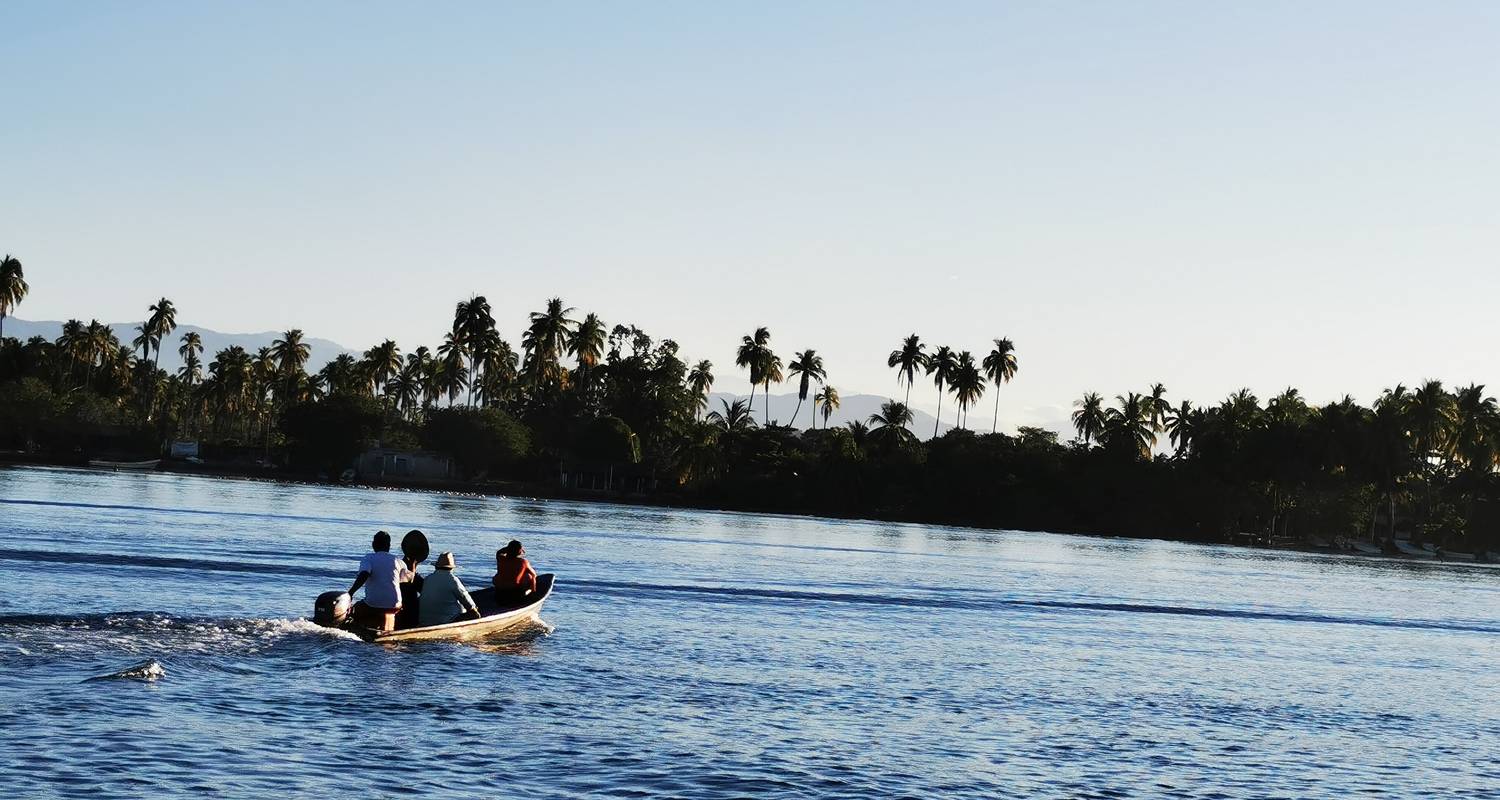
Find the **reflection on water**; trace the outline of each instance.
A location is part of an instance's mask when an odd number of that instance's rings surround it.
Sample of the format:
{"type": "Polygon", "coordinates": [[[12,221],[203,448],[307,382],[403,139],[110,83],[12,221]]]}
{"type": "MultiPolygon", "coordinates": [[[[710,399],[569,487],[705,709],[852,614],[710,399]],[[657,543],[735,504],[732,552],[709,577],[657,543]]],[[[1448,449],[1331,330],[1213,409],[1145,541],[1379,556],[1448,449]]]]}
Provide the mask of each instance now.
{"type": "Polygon", "coordinates": [[[1493,741],[1500,732],[1500,568],[912,525],[67,470],[0,469],[0,559],[9,591],[0,594],[0,731],[23,731],[0,748],[0,783],[16,796],[378,795],[578,797],[1045,797],[1486,796],[1500,781],[1493,741]],[[318,592],[347,586],[374,529],[424,529],[435,551],[454,550],[465,583],[483,586],[494,549],[520,537],[539,568],[561,575],[542,627],[502,640],[371,645],[304,620],[318,592]],[[350,767],[375,737],[399,743],[409,771],[350,767]]]}

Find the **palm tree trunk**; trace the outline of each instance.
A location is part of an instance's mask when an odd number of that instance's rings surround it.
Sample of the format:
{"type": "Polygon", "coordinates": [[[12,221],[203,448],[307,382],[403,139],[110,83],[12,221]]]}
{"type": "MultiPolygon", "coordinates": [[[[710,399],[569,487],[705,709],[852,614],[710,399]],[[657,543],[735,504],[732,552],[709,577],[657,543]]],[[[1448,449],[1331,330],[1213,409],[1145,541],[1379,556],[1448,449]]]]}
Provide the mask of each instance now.
{"type": "Polygon", "coordinates": [[[1388,519],[1388,525],[1389,539],[1394,540],[1395,528],[1395,505],[1394,490],[1388,493],[1389,510],[1388,519]]]}
{"type": "Polygon", "coordinates": [[[998,431],[998,387],[997,385],[995,395],[995,404],[994,419],[992,423],[992,434],[997,433],[998,431]]]}
{"type": "Polygon", "coordinates": [[[941,403],[943,395],[942,387],[939,387],[939,398],[937,408],[937,415],[935,419],[934,432],[932,438],[936,438],[938,433],[938,429],[940,425],[941,409],[941,403]]]}
{"type": "Polygon", "coordinates": [[[155,346],[155,356],[152,373],[149,377],[149,392],[148,397],[147,420],[150,421],[154,410],[154,396],[156,385],[156,375],[159,370],[160,352],[160,342],[155,346]]]}
{"type": "Polygon", "coordinates": [[[765,404],[764,415],[766,422],[765,421],[766,426],[769,426],[769,378],[764,383],[764,389],[763,393],[765,400],[765,404]]]}
{"type": "Polygon", "coordinates": [[[802,404],[803,400],[800,395],[796,408],[794,410],[794,415],[789,423],[789,426],[795,426],[795,421],[800,411],[800,405],[802,404]]]}

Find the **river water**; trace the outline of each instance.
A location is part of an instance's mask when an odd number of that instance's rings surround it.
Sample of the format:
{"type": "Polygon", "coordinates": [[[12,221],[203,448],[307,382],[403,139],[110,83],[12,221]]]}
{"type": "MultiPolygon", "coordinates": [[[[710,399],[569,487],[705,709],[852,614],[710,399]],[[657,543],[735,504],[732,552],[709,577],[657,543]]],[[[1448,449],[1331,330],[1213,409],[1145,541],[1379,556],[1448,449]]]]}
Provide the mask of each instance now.
{"type": "Polygon", "coordinates": [[[1496,797],[1500,786],[1500,569],[1029,533],[73,470],[0,469],[0,732],[0,784],[9,796],[218,796],[805,797],[1496,797]],[[346,587],[373,531],[418,528],[458,558],[461,578],[483,585],[499,544],[521,537],[538,569],[560,576],[540,626],[514,638],[477,644],[370,645],[304,622],[316,593],[346,587]]]}

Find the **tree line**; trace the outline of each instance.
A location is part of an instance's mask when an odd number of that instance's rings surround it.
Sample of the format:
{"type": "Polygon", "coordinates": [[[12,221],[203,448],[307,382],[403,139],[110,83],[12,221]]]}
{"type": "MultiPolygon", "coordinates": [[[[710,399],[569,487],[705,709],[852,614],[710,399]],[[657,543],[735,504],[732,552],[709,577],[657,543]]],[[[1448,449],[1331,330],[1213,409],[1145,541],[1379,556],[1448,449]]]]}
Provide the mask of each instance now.
{"type": "MultiPolygon", "coordinates": [[[[287,469],[335,475],[373,440],[395,448],[432,448],[452,455],[467,479],[554,481],[561,465],[622,465],[648,476],[663,502],[1023,528],[1219,540],[1232,536],[1388,539],[1402,535],[1474,550],[1492,546],[1500,415],[1480,384],[1449,391],[1439,382],[1393,387],[1368,408],[1347,397],[1320,407],[1290,388],[1263,404],[1247,389],[1206,407],[1169,400],[1162,384],[1106,402],[1092,391],[1075,403],[1073,440],[1061,443],[1053,432],[1023,427],[1014,436],[998,432],[999,389],[1019,372],[1015,343],[998,337],[984,356],[907,336],[885,358],[901,394],[865,420],[827,426],[840,401],[821,355],[807,347],[783,361],[764,326],[743,336],[734,358],[753,386],[750,398],[709,406],[715,365],[683,358],[677,342],[573,310],[556,297],[528,317],[516,349],[500,333],[485,297],[460,300],[436,351],[420,346],[406,353],[392,340],[307,370],[311,350],[301,330],[287,330],[255,353],[234,345],[208,356],[196,332],[175,336],[178,310],[167,297],[150,304],[128,343],[98,321],[68,320],[57,340],[0,338],[0,446],[66,455],[96,446],[102,435],[125,432],[146,449],[180,437],[258,453],[287,469]],[[923,380],[935,391],[940,420],[949,399],[954,428],[923,441],[913,429],[910,393],[923,380]],[[787,380],[795,385],[799,403],[785,425],[769,417],[770,387],[787,380]],[[991,432],[969,431],[968,414],[993,392],[991,432]],[[183,365],[171,374],[159,367],[162,347],[176,347],[183,365]],[[807,431],[794,428],[804,403],[812,409],[807,431]]],[[[8,256],[0,265],[0,325],[28,293],[19,261],[8,256]]]]}

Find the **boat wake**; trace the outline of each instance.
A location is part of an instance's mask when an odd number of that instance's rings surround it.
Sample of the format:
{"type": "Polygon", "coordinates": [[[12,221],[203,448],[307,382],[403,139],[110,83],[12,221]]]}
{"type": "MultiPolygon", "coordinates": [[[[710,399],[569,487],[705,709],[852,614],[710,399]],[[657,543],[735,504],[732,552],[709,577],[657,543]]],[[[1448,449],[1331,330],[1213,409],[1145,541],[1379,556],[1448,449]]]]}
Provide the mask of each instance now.
{"type": "Polygon", "coordinates": [[[73,615],[43,614],[0,615],[0,663],[10,659],[92,659],[101,655],[139,659],[135,666],[100,678],[158,681],[163,659],[173,664],[199,664],[208,669],[220,668],[230,656],[290,657],[295,662],[358,638],[346,632],[322,627],[304,619],[186,617],[146,612],[73,615]],[[147,669],[153,663],[157,670],[147,669]]]}
{"type": "Polygon", "coordinates": [[[166,676],[166,669],[160,662],[154,659],[148,659],[131,667],[109,674],[88,678],[84,682],[106,681],[113,680],[129,680],[148,683],[155,682],[166,676]]]}
{"type": "Polygon", "coordinates": [[[1500,634],[1500,627],[1483,620],[1441,620],[1375,617],[1281,609],[1196,606],[1087,598],[1054,599],[983,592],[940,592],[920,594],[833,591],[688,584],[647,584],[637,582],[571,579],[568,586],[578,592],[674,602],[689,596],[703,602],[741,603],[754,602],[782,605],[790,603],[822,603],[986,612],[1059,613],[1130,613],[1256,621],[1362,626],[1491,634],[1500,634]]]}

